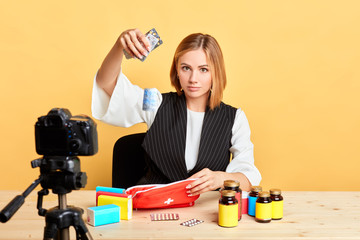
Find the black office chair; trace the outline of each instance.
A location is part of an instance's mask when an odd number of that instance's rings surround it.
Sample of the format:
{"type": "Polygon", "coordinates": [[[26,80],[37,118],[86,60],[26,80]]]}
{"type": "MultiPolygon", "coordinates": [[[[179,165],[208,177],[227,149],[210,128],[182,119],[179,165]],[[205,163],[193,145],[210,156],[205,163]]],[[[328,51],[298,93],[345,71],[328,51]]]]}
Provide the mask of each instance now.
{"type": "Polygon", "coordinates": [[[118,139],[114,146],[113,153],[112,183],[112,187],[123,188],[127,188],[136,185],[139,180],[145,175],[146,171],[146,165],[144,157],[145,152],[141,145],[145,137],[145,133],[138,133],[124,136],[118,139]]]}

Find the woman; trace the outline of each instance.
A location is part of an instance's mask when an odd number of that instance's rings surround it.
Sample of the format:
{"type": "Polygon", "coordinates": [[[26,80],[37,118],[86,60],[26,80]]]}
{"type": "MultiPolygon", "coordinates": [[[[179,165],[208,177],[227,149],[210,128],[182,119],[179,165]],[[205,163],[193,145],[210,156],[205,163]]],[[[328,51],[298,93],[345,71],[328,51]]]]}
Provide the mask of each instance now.
{"type": "Polygon", "coordinates": [[[188,178],[198,178],[191,185],[187,186],[189,195],[195,195],[222,187],[224,180],[231,179],[239,181],[242,190],[249,191],[251,186],[260,184],[261,176],[254,164],[253,151],[253,145],[250,140],[250,128],[244,112],[221,102],[222,97],[226,82],[226,77],[223,56],[220,48],[217,42],[212,36],[203,34],[191,34],[180,43],[175,53],[170,73],[171,82],[177,93],[168,93],[162,94],[156,90],[157,104],[154,111],[146,111],[142,110],[144,90],[137,86],[131,84],[121,70],[122,59],[125,51],[131,56],[140,59],[148,54],[150,47],[149,43],[143,34],[136,28],[122,32],[100,67],[94,81],[92,111],[95,118],[116,126],[128,127],[140,122],[144,122],[149,126],[143,145],[147,155],[148,173],[140,180],[139,184],[154,183],[167,183],[188,178]],[[229,163],[231,153],[233,158],[229,163]]]}

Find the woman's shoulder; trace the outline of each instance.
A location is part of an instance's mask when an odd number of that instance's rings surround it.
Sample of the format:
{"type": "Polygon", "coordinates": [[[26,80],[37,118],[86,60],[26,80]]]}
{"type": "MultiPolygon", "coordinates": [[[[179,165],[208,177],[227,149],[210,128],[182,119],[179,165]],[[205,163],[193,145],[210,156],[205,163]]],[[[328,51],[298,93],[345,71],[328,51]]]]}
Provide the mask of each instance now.
{"type": "Polygon", "coordinates": [[[181,101],[185,99],[184,94],[180,95],[176,92],[165,92],[167,93],[162,93],[163,100],[163,104],[172,103],[178,103],[176,102],[181,101]]]}
{"type": "Polygon", "coordinates": [[[219,108],[226,111],[231,113],[235,115],[238,110],[242,110],[239,108],[237,108],[231,105],[227,104],[223,102],[221,102],[219,108]]]}
{"type": "Polygon", "coordinates": [[[171,98],[175,99],[181,97],[176,93],[178,92],[165,92],[167,93],[162,93],[162,96],[166,98],[171,98]]]}
{"type": "Polygon", "coordinates": [[[167,93],[162,93],[163,98],[173,98],[178,97],[178,94],[175,92],[165,92],[167,93]]]}

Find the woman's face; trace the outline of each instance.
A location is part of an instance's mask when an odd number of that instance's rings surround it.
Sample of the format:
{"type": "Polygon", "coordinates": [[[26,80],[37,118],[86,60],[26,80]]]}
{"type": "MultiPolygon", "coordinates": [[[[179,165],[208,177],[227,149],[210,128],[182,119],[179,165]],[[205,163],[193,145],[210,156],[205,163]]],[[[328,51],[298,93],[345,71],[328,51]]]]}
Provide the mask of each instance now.
{"type": "Polygon", "coordinates": [[[210,89],[212,85],[212,79],[210,70],[205,53],[202,49],[198,49],[187,52],[179,58],[178,63],[178,68],[177,70],[180,84],[184,92],[187,99],[191,101],[196,100],[200,100],[207,101],[208,99],[210,89]]]}

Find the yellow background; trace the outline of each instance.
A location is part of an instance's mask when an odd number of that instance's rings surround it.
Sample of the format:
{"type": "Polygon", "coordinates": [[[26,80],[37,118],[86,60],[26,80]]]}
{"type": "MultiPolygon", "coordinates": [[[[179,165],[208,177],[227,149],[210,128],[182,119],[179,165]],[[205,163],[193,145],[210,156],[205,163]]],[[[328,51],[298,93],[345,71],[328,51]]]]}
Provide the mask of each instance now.
{"type": "MultiPolygon", "coordinates": [[[[154,51],[144,63],[134,60],[125,61],[123,65],[124,73],[136,84],[142,87],[157,87],[161,92],[173,90],[169,81],[169,70],[175,48],[184,37],[195,32],[209,33],[218,40],[224,53],[228,80],[224,102],[243,109],[249,119],[255,151],[255,162],[262,174],[264,190],[273,187],[289,190],[360,190],[358,174],[360,167],[360,69],[360,1],[315,1],[311,0],[283,1],[120,1],[23,1],[0,1],[0,76],[1,86],[0,189],[25,189],[39,174],[39,169],[31,169],[30,161],[39,157],[35,151],[34,125],[39,116],[46,115],[52,107],[66,107],[74,114],[90,114],[91,94],[94,74],[119,35],[124,30],[137,27],[144,32],[155,27],[164,41],[163,45],[154,51]]],[[[87,189],[93,189],[98,185],[111,186],[112,147],[116,140],[123,135],[145,131],[146,127],[143,123],[127,129],[107,125],[98,121],[99,153],[90,157],[80,157],[83,171],[88,175],[87,189]]]]}

